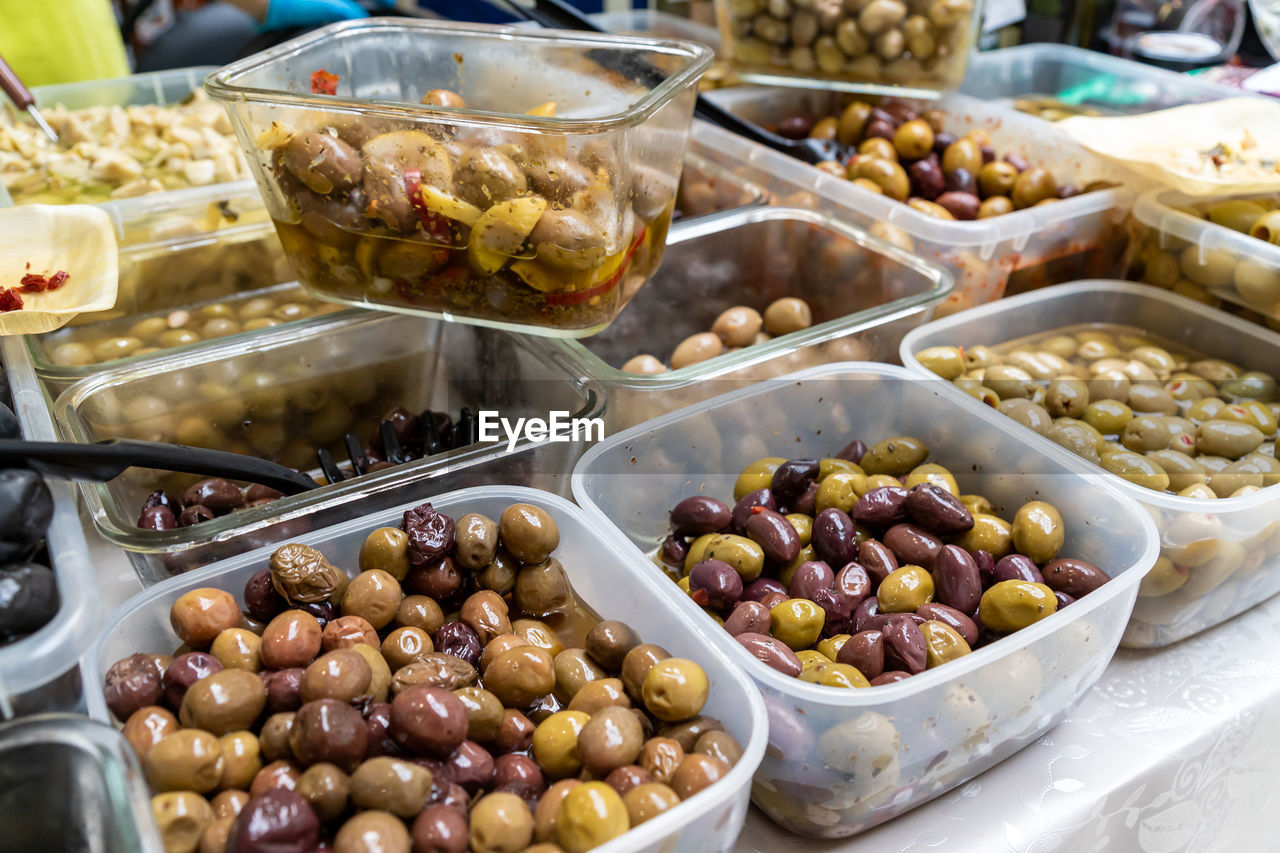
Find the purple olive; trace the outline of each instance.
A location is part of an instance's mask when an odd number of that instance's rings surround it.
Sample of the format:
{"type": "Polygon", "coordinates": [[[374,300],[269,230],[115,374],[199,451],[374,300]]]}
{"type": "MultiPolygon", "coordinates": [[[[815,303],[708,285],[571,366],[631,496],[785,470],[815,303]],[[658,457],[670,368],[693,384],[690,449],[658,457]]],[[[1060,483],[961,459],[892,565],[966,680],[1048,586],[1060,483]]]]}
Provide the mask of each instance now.
{"type": "Polygon", "coordinates": [[[858,551],[858,535],[855,525],[848,515],[837,507],[828,507],[820,512],[813,521],[811,541],[815,554],[830,565],[842,566],[856,558],[858,551]]]}
{"type": "Polygon", "coordinates": [[[868,491],[856,502],[850,514],[853,519],[863,525],[880,528],[886,528],[906,520],[907,516],[905,506],[909,490],[899,486],[882,486],[868,491]]]}
{"type": "Polygon", "coordinates": [[[835,574],[827,563],[820,561],[806,561],[798,567],[792,577],[788,591],[791,597],[813,600],[815,594],[819,591],[829,590],[834,582],[835,574]]]}
{"type": "Polygon", "coordinates": [[[743,583],[741,577],[735,569],[727,563],[717,559],[710,559],[699,562],[693,566],[689,576],[690,591],[695,601],[701,605],[722,609],[732,607],[741,599],[743,592],[743,583]]]}
{"type": "Polygon", "coordinates": [[[698,536],[703,534],[720,532],[727,528],[731,519],[731,509],[721,501],[705,496],[692,496],[680,501],[670,513],[670,522],[675,536],[680,537],[698,536]]]}
{"type": "Polygon", "coordinates": [[[772,493],[781,504],[790,505],[795,499],[800,497],[817,478],[820,470],[819,460],[806,458],[783,461],[774,472],[771,484],[772,493]]]}
{"type": "Polygon", "coordinates": [[[746,525],[752,514],[752,509],[758,506],[771,510],[777,510],[778,506],[772,491],[768,488],[762,488],[744,495],[735,505],[731,513],[731,526],[734,531],[740,534],[744,532],[746,525]]]}

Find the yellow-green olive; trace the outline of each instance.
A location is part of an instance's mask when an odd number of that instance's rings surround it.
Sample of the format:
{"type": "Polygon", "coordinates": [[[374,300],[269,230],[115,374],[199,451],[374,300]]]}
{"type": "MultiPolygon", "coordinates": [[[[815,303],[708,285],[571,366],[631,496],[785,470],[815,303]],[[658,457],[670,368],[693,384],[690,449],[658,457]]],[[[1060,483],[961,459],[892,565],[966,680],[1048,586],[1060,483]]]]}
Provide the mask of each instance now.
{"type": "Polygon", "coordinates": [[[920,566],[906,565],[889,574],[880,584],[877,591],[880,612],[891,613],[914,612],[917,608],[932,601],[934,594],[934,583],[930,574],[920,566]]]}
{"type": "Polygon", "coordinates": [[[870,475],[885,474],[896,477],[904,475],[925,461],[929,452],[927,447],[918,439],[908,436],[896,436],[878,442],[868,449],[860,461],[862,468],[870,475]]]}
{"type": "Polygon", "coordinates": [[[1020,580],[1006,580],[994,584],[983,593],[979,603],[978,620],[987,628],[998,633],[1009,633],[1028,626],[1054,613],[1057,608],[1057,600],[1051,588],[1043,584],[1020,580]]]}
{"type": "Polygon", "coordinates": [[[950,626],[936,620],[928,620],[918,627],[925,640],[927,650],[926,667],[931,668],[952,661],[970,653],[971,649],[968,643],[950,626]]]}
{"type": "Polygon", "coordinates": [[[734,534],[718,534],[708,542],[703,552],[705,559],[714,559],[723,561],[735,569],[746,584],[760,577],[764,566],[765,557],[762,547],[749,538],[734,534]]]}
{"type": "Polygon", "coordinates": [[[965,550],[972,551],[985,550],[997,559],[1012,552],[1013,548],[1012,533],[1012,525],[995,514],[974,514],[974,526],[954,542],[965,550]]]}
{"type": "Polygon", "coordinates": [[[866,476],[860,474],[845,472],[837,472],[821,480],[815,498],[815,514],[833,506],[848,514],[858,500],[862,492],[865,492],[866,476]]]}
{"type": "Polygon", "coordinates": [[[951,380],[958,378],[965,370],[965,364],[964,355],[958,347],[948,346],[935,346],[923,350],[915,355],[918,362],[923,366],[944,379],[951,380]]]}
{"type": "Polygon", "coordinates": [[[791,598],[774,605],[770,610],[770,634],[794,650],[809,648],[818,640],[825,622],[825,611],[815,603],[807,599],[791,598]]]}
{"type": "Polygon", "coordinates": [[[773,475],[779,466],[786,460],[780,457],[764,457],[753,462],[744,468],[738,477],[734,487],[734,501],[739,500],[748,493],[771,486],[773,475]]]}
{"type": "Polygon", "coordinates": [[[1116,400],[1096,400],[1088,405],[1082,419],[1104,435],[1118,435],[1123,433],[1125,427],[1133,417],[1133,412],[1127,405],[1116,400]]]}
{"type": "Polygon", "coordinates": [[[1200,424],[1196,432],[1196,447],[1199,452],[1235,459],[1252,452],[1261,445],[1266,438],[1259,429],[1251,424],[1230,420],[1216,418],[1200,424]]]}
{"type": "Polygon", "coordinates": [[[1042,501],[1031,501],[1021,506],[1015,515],[1012,527],[1012,536],[1015,549],[1038,563],[1045,563],[1057,556],[1062,547],[1065,537],[1065,526],[1060,513],[1052,504],[1042,501]]]}
{"type": "Polygon", "coordinates": [[[937,486],[947,491],[953,495],[959,495],[959,488],[952,473],[944,467],[935,463],[925,463],[914,468],[909,472],[904,481],[904,486],[909,489],[923,483],[929,483],[937,486]]]}
{"type": "Polygon", "coordinates": [[[1127,450],[1120,450],[1103,456],[1100,463],[1104,469],[1136,484],[1158,491],[1163,491],[1169,487],[1169,476],[1156,461],[1127,450]]]}

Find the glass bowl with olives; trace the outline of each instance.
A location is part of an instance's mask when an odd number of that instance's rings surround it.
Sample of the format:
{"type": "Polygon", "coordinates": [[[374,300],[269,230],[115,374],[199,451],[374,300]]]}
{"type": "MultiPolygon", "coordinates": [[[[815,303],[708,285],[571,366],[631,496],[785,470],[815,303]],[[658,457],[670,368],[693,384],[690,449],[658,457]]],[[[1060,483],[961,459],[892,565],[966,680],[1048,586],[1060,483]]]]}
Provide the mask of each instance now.
{"type": "Polygon", "coordinates": [[[329,300],[553,336],[584,337],[606,327],[656,269],[662,257],[689,131],[697,80],[711,62],[711,50],[692,42],[400,19],[337,23],[221,69],[206,80],[209,93],[227,106],[289,258],[303,284],[329,300]],[[524,72],[511,75],[512,52],[519,54],[524,72]]]}
{"type": "Polygon", "coordinates": [[[137,596],[117,611],[85,665],[90,715],[118,726],[139,754],[151,788],[153,813],[165,840],[230,838],[251,850],[266,825],[279,830],[275,839],[329,841],[339,851],[365,832],[396,845],[382,849],[521,850],[536,842],[568,850],[727,850],[745,819],[751,775],[765,750],[767,728],[762,700],[749,681],[667,607],[640,570],[644,556],[565,499],[518,487],[479,487],[441,494],[425,505],[404,505],[219,563],[137,596]]]}
{"type": "Polygon", "coordinates": [[[940,389],[966,410],[997,408],[1046,453],[1087,458],[1095,477],[1117,487],[1155,520],[1162,546],[1156,566],[1143,581],[1123,644],[1137,649],[1164,646],[1226,621],[1280,590],[1280,514],[1274,497],[1280,466],[1275,456],[1276,422],[1280,409],[1275,377],[1280,376],[1280,339],[1267,329],[1173,293],[1138,284],[1112,281],[1087,281],[1012,298],[923,326],[902,340],[902,362],[922,375],[951,380],[940,389]]]}
{"type": "MultiPolygon", "coordinates": [[[[669,605],[712,633],[716,646],[764,690],[772,743],[756,776],[753,801],[781,826],[809,837],[852,836],[944,793],[1035,740],[1074,708],[1108,663],[1123,633],[1140,582],[1157,558],[1156,532],[1148,516],[1114,489],[1089,483],[1084,462],[1044,451],[995,412],[960,410],[934,385],[899,367],[852,363],[812,368],[705,401],[617,434],[587,452],[574,470],[574,498],[596,516],[609,521],[659,563],[670,551],[673,519],[682,525],[673,537],[691,553],[697,546],[696,529],[671,514],[688,497],[724,500],[765,477],[761,468],[740,484],[742,469],[773,454],[808,463],[788,466],[777,513],[740,503],[728,512],[727,531],[745,515],[748,534],[724,534],[685,592],[656,564],[648,572],[667,592],[669,605]],[[981,551],[1027,569],[983,605],[979,594],[970,620],[954,620],[966,632],[993,617],[999,598],[1038,574],[1053,584],[1058,555],[1088,561],[1111,579],[1047,614],[1056,593],[1046,584],[1034,594],[1046,606],[1034,624],[991,623],[992,637],[967,653],[950,631],[927,623],[951,616],[945,604],[952,568],[937,561],[981,559],[981,551]],[[907,523],[891,534],[874,518],[856,522],[834,502],[806,525],[806,508],[816,508],[818,499],[858,503],[865,495],[906,494],[924,483],[930,489],[956,488],[955,501],[978,509],[971,530],[932,537],[936,550],[907,523]],[[741,589],[770,596],[774,606],[753,630],[732,636],[748,613],[724,611],[716,561],[762,573],[741,589]],[[780,517],[814,553],[836,543],[840,550],[803,568],[779,562],[788,554],[763,548],[780,517]],[[852,624],[826,616],[857,591],[839,584],[863,573],[878,579],[890,610],[874,613],[880,602],[865,587],[852,624]],[[1053,516],[1035,501],[1052,505],[1062,520],[1062,541],[1026,539],[1028,518],[1053,516]],[[778,573],[791,569],[789,581],[814,593],[819,605],[783,597],[778,573]],[[776,643],[802,648],[799,677],[768,664],[791,659],[776,643]],[[877,648],[884,651],[883,670],[874,681],[860,674],[877,648]],[[900,575],[877,576],[889,563],[873,554],[901,556],[900,575]],[[818,626],[817,649],[803,646],[809,635],[818,626]],[[930,584],[943,596],[921,604],[930,584]]],[[[696,514],[700,523],[718,525],[726,519],[696,514]]],[[[774,474],[783,475],[782,459],[773,459],[774,474]]]]}

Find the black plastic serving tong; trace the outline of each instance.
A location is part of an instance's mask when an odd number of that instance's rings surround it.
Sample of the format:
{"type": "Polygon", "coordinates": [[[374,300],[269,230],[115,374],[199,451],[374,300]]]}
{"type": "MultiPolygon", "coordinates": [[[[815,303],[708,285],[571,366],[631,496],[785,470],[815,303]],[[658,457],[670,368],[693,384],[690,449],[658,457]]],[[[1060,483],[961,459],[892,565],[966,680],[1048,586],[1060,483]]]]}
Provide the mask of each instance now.
{"type": "MultiPolygon", "coordinates": [[[[695,116],[732,132],[806,162],[815,163],[837,159],[837,147],[834,140],[805,139],[797,140],[787,139],[760,126],[736,116],[699,94],[696,99],[695,116]]],[[[507,4],[515,13],[544,27],[595,32],[605,32],[564,0],[533,0],[533,7],[524,6],[517,0],[511,0],[507,4]]],[[[638,57],[607,50],[590,51],[591,58],[602,66],[627,78],[651,87],[665,79],[666,74],[638,57]]]]}

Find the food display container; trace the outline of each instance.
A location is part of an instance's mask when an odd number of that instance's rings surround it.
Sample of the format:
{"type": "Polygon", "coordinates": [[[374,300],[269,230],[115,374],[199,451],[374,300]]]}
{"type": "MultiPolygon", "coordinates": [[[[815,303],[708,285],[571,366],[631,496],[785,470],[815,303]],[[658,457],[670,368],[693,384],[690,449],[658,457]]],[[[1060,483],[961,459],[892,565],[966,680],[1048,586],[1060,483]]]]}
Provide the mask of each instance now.
{"type": "MultiPolygon", "coordinates": [[[[0,646],[0,718],[45,711],[78,709],[82,703],[79,659],[95,638],[101,617],[97,596],[98,582],[77,508],[75,489],[69,482],[50,478],[45,479],[53,497],[54,512],[46,537],[50,565],[54,573],[61,602],[54,618],[39,630],[16,642],[0,646]]],[[[47,400],[29,364],[9,357],[15,350],[21,352],[21,339],[7,336],[0,344],[3,348],[14,410],[27,440],[53,440],[56,436],[47,400]]]]}
{"type": "Polygon", "coordinates": [[[1226,301],[1247,316],[1275,328],[1280,325],[1280,246],[1193,214],[1189,210],[1236,201],[1257,201],[1270,208],[1280,203],[1277,194],[1210,198],[1188,196],[1173,190],[1153,190],[1142,195],[1134,205],[1134,217],[1143,228],[1129,277],[1205,302],[1226,301]]]}
{"type": "Polygon", "coordinates": [[[711,50],[690,42],[402,19],[371,19],[331,25],[214,72],[205,83],[210,94],[226,104],[299,280],[325,299],[555,336],[587,336],[607,326],[659,265],[691,121],[697,79],[711,61],[711,50]],[[512,56],[519,54],[523,73],[512,75],[512,56]],[[333,95],[311,93],[331,86],[333,95]]]}
{"type": "Polygon", "coordinates": [[[724,213],[672,227],[665,265],[629,308],[608,330],[585,340],[545,340],[534,343],[562,363],[568,373],[595,378],[606,390],[606,422],[610,431],[629,427],[693,402],[805,367],[834,361],[893,359],[897,343],[906,332],[928,319],[951,287],[950,274],[829,215],[793,208],[769,207],[724,213]],[[799,297],[809,305],[815,325],[678,369],[655,374],[628,373],[620,368],[631,357],[648,352],[666,363],[676,346],[690,335],[709,331],[718,314],[735,305],[747,305],[762,313],[771,302],[782,297],[799,297]]]}
{"type": "Polygon", "coordinates": [[[730,496],[739,471],[750,461],[775,453],[795,457],[826,457],[856,436],[868,442],[906,433],[924,441],[936,462],[950,467],[963,491],[984,494],[1004,514],[1033,499],[1050,501],[1062,512],[1067,532],[1064,550],[1104,568],[1113,580],[1054,615],[961,658],[893,684],[859,689],[826,688],[781,675],[746,651],[651,562],[642,571],[664,587],[664,605],[707,634],[718,650],[753,678],[763,691],[770,718],[770,743],[753,785],[753,801],[786,829],[813,837],[844,837],[886,821],[961,784],[1040,737],[1075,706],[1109,663],[1133,606],[1139,582],[1157,558],[1156,532],[1148,515],[1113,488],[1096,481],[1085,462],[1045,450],[995,412],[962,408],[939,386],[896,366],[846,363],[809,369],[693,405],[608,438],[585,453],[573,472],[573,497],[591,513],[614,524],[643,551],[653,552],[669,532],[669,509],[688,495],[730,496]]]}
{"type": "MultiPolygon", "coordinates": [[[[420,318],[363,312],[312,325],[301,334],[290,327],[266,330],[248,340],[232,341],[93,375],[68,388],[54,403],[60,426],[68,439],[83,442],[119,437],[172,441],[257,455],[318,474],[316,448],[325,447],[340,461],[347,458],[343,436],[349,432],[366,444],[389,409],[399,405],[412,412],[449,411],[455,419],[463,406],[508,418],[547,417],[556,410],[575,418],[601,418],[603,396],[593,383],[568,374],[516,335],[420,318]]],[[[589,439],[586,430],[561,436],[565,441],[517,441],[512,449],[530,452],[509,455],[506,438],[438,454],[185,527],[158,532],[135,527],[146,495],[160,487],[178,495],[198,477],[135,468],[105,484],[80,484],[93,523],[108,540],[127,550],[143,584],[344,518],[352,498],[359,495],[371,507],[400,501],[406,487],[444,488],[501,480],[565,491],[568,470],[589,439]]]]}
{"type": "Polygon", "coordinates": [[[728,210],[761,206],[768,203],[768,197],[764,188],[736,174],[729,169],[707,158],[691,152],[686,155],[684,168],[678,188],[672,221],[687,221],[696,217],[728,210]]]}
{"type": "MultiPolygon", "coordinates": [[[[657,582],[644,568],[645,558],[608,526],[600,526],[579,507],[546,492],[511,486],[486,486],[442,493],[417,486],[399,493],[401,505],[368,513],[360,501],[351,508],[352,521],[290,538],[318,549],[336,566],[357,566],[360,547],[369,532],[378,527],[398,524],[404,511],[428,499],[437,510],[456,517],[465,512],[479,512],[496,519],[513,502],[538,505],[553,516],[561,536],[555,556],[562,563],[576,594],[603,618],[626,621],[644,638],[660,642],[672,654],[693,659],[703,667],[710,683],[710,697],[704,712],[719,719],[744,748],[743,757],[723,780],[595,850],[601,853],[676,851],[691,853],[730,849],[745,819],[750,779],[765,749],[767,724],[761,697],[738,668],[712,651],[705,627],[689,625],[678,610],[669,608],[657,582]]],[[[266,566],[272,548],[261,548],[142,592],[116,611],[85,663],[90,715],[99,720],[110,721],[100,686],[113,662],[137,651],[175,647],[179,642],[169,624],[169,608],[184,592],[201,587],[218,587],[241,597],[247,579],[266,566]]]]}
{"type": "MultiPolygon", "coordinates": [[[[901,247],[952,271],[957,284],[937,312],[940,317],[1011,294],[1080,278],[1118,276],[1124,271],[1133,240],[1128,216],[1135,193],[1123,186],[1090,192],[1047,205],[975,221],[944,221],[810,166],[728,133],[720,143],[724,156],[763,166],[780,180],[801,188],[800,195],[774,195],[784,204],[832,203],[849,212],[851,221],[901,247]]],[[[1040,120],[955,93],[935,104],[946,116],[945,127],[957,137],[975,128],[987,131],[997,152],[1018,154],[1032,164],[1047,167],[1058,180],[1083,186],[1092,180],[1133,181],[1129,174],[1091,154],[1040,120]]],[[[827,115],[841,105],[838,94],[777,89],[724,89],[705,95],[743,118],[769,126],[792,114],[827,115]]]]}
{"type": "Polygon", "coordinates": [[[50,714],[23,719],[0,726],[0,825],[4,825],[6,850],[91,850],[97,853],[123,853],[162,849],[150,810],[150,796],[136,757],[123,736],[106,725],[68,714],[50,714]]]}
{"type": "MultiPolygon", "coordinates": [[[[1156,492],[1090,465],[1094,480],[1107,483],[1147,511],[1160,531],[1161,555],[1190,571],[1182,587],[1165,595],[1139,597],[1122,644],[1131,648],[1162,647],[1225,621],[1280,591],[1280,507],[1275,486],[1239,497],[1205,500],[1156,492]]],[[[1137,327],[1209,357],[1220,358],[1280,376],[1280,335],[1177,295],[1145,286],[1108,281],[1088,281],[1010,299],[921,327],[902,340],[902,362],[918,374],[930,376],[951,404],[967,411],[989,411],[981,402],[921,367],[914,354],[933,345],[993,345],[1073,325],[1103,323],[1137,327]]],[[[1067,450],[1012,420],[1007,426],[1050,458],[1076,457],[1067,450]]]]}
{"type": "Polygon", "coordinates": [[[939,92],[957,89],[963,80],[982,15],[982,3],[977,0],[877,0],[855,3],[832,0],[715,0],[724,56],[730,60],[730,67],[744,82],[933,97],[939,92]]]}
{"type": "Polygon", "coordinates": [[[1131,115],[1241,95],[1240,91],[1207,82],[1198,78],[1127,59],[1063,44],[1039,43],[977,53],[972,59],[960,91],[970,96],[1014,108],[1050,121],[1077,114],[1131,115]]]}

